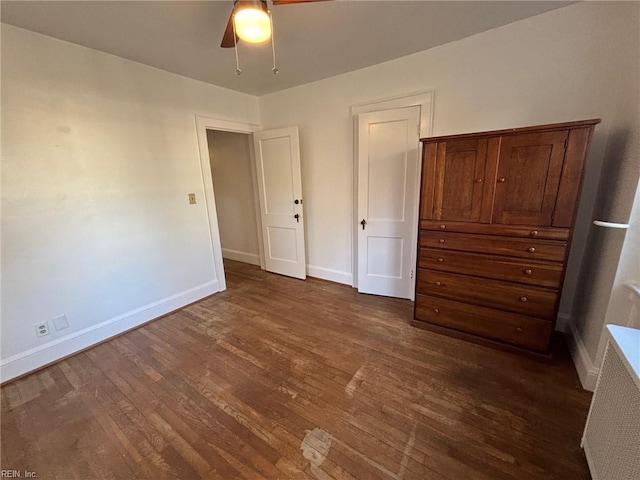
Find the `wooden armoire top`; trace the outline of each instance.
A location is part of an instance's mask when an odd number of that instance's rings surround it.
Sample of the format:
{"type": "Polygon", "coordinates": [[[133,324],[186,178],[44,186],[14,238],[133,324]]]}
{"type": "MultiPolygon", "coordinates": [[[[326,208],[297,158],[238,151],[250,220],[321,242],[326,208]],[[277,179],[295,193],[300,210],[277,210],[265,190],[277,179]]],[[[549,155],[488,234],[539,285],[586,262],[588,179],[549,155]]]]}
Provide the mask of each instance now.
{"type": "Polygon", "coordinates": [[[499,130],[448,135],[442,136],[421,138],[421,142],[430,142],[454,139],[456,139],[491,136],[500,136],[513,134],[517,134],[541,131],[561,130],[595,125],[601,122],[601,119],[588,119],[590,120],[575,121],[549,124],[499,130]]]}

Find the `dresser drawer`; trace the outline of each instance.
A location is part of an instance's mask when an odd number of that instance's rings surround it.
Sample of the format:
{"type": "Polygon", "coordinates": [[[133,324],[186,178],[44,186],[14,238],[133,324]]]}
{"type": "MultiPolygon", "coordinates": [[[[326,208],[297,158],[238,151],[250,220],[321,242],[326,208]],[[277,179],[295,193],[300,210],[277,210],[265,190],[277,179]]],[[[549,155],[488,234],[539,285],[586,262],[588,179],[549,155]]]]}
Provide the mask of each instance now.
{"type": "Polygon", "coordinates": [[[551,320],[555,318],[558,292],[554,290],[516,284],[502,281],[423,269],[418,269],[417,288],[417,293],[443,297],[493,308],[506,310],[516,313],[551,320]]]}
{"type": "Polygon", "coordinates": [[[567,243],[563,241],[532,239],[486,235],[463,234],[452,232],[438,232],[421,230],[420,235],[420,246],[439,249],[454,250],[527,258],[562,262],[564,260],[567,243]]]}
{"type": "Polygon", "coordinates": [[[523,226],[494,224],[463,222],[456,222],[425,220],[420,220],[420,228],[427,230],[491,235],[558,240],[567,240],[569,237],[569,229],[565,228],[530,226],[523,226]]]}
{"type": "Polygon", "coordinates": [[[491,255],[421,247],[419,251],[418,266],[422,268],[484,277],[557,289],[560,285],[563,269],[561,264],[546,263],[538,261],[491,255]]]}
{"type": "Polygon", "coordinates": [[[416,300],[414,317],[418,320],[496,340],[502,341],[533,350],[543,351],[547,349],[553,329],[553,322],[513,314],[489,308],[481,307],[429,296],[417,295],[416,300]]]}

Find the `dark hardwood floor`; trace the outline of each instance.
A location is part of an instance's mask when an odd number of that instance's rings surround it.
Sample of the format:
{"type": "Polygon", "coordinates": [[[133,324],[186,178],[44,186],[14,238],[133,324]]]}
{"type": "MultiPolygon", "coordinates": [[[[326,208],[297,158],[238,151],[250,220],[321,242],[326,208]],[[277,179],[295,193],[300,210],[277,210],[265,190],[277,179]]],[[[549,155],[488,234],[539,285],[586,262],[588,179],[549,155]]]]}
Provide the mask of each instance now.
{"type": "Polygon", "coordinates": [[[579,443],[591,396],[582,390],[567,352],[561,345],[550,364],[509,354],[411,327],[412,305],[409,301],[356,294],[352,288],[310,278],[305,282],[262,272],[257,267],[226,261],[228,290],[12,383],[2,387],[2,469],[35,471],[38,479],[198,479],[431,479],[446,480],[531,479],[589,479],[588,469],[579,443]]]}

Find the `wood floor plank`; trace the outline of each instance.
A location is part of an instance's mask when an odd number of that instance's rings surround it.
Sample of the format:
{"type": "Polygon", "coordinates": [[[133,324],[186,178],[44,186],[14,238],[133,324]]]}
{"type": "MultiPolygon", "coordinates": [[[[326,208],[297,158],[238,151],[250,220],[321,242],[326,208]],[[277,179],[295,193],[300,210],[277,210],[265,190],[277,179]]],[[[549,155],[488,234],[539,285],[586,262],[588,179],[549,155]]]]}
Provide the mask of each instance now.
{"type": "Polygon", "coordinates": [[[556,344],[553,361],[546,363],[487,348],[411,327],[412,305],[410,301],[359,294],[347,286],[311,279],[303,281],[266,273],[253,265],[224,261],[228,289],[1,388],[2,469],[36,470],[39,479],[173,479],[425,480],[503,480],[590,479],[579,443],[591,396],[581,388],[565,346],[556,344]]]}
{"type": "MultiPolygon", "coordinates": [[[[232,415],[227,417],[227,413],[218,409],[218,405],[210,403],[206,396],[192,393],[187,397],[186,395],[179,399],[181,408],[184,402],[191,402],[194,400],[199,400],[204,401],[204,409],[192,404],[187,408],[182,408],[179,410],[189,412],[183,415],[184,421],[193,420],[197,414],[199,423],[204,423],[210,432],[215,431],[219,442],[222,440],[227,447],[228,451],[232,451],[237,455],[239,450],[247,452],[250,448],[248,445],[239,444],[229,445],[228,435],[223,431],[226,427],[211,421],[208,415],[209,411],[209,407],[215,407],[214,411],[223,416],[223,422],[237,433],[241,431],[241,436],[247,438],[247,433],[246,429],[236,428],[242,426],[234,423],[235,417],[232,415]],[[191,414],[192,410],[195,414],[191,414]]],[[[267,456],[272,459],[271,462],[256,452],[252,453],[247,460],[250,465],[254,465],[257,470],[264,473],[273,478],[273,450],[267,449],[267,456]]],[[[165,391],[175,394],[177,392],[185,392],[190,387],[168,373],[166,377],[175,382],[175,386],[171,384],[167,383],[171,387],[165,387],[165,391]],[[175,390],[176,386],[180,390],[175,390]]],[[[259,448],[269,448],[258,442],[259,438],[249,436],[250,443],[259,445],[259,448]]],[[[127,342],[129,347],[134,350],[138,347],[134,344],[122,338],[121,342],[127,342]]],[[[207,381],[205,386],[211,386],[215,391],[219,391],[218,385],[212,385],[207,381]]],[[[168,402],[172,401],[167,397],[161,393],[157,394],[162,396],[163,401],[168,402]]],[[[193,390],[198,389],[199,385],[194,385],[193,390]]],[[[154,393],[158,393],[158,391],[154,389],[154,393]]]]}

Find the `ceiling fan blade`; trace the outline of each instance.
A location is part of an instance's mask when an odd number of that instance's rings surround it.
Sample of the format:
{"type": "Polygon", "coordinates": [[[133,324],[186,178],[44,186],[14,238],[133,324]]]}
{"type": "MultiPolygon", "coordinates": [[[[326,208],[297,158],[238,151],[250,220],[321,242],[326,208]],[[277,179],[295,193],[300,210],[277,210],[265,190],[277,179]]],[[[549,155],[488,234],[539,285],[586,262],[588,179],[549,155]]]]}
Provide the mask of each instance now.
{"type": "Polygon", "coordinates": [[[233,11],[232,11],[229,18],[222,40],[221,45],[222,48],[233,48],[238,38],[234,38],[233,19],[233,11]]]}
{"type": "Polygon", "coordinates": [[[305,3],[309,3],[325,1],[330,1],[328,0],[273,0],[273,6],[280,5],[294,4],[305,3]]]}

